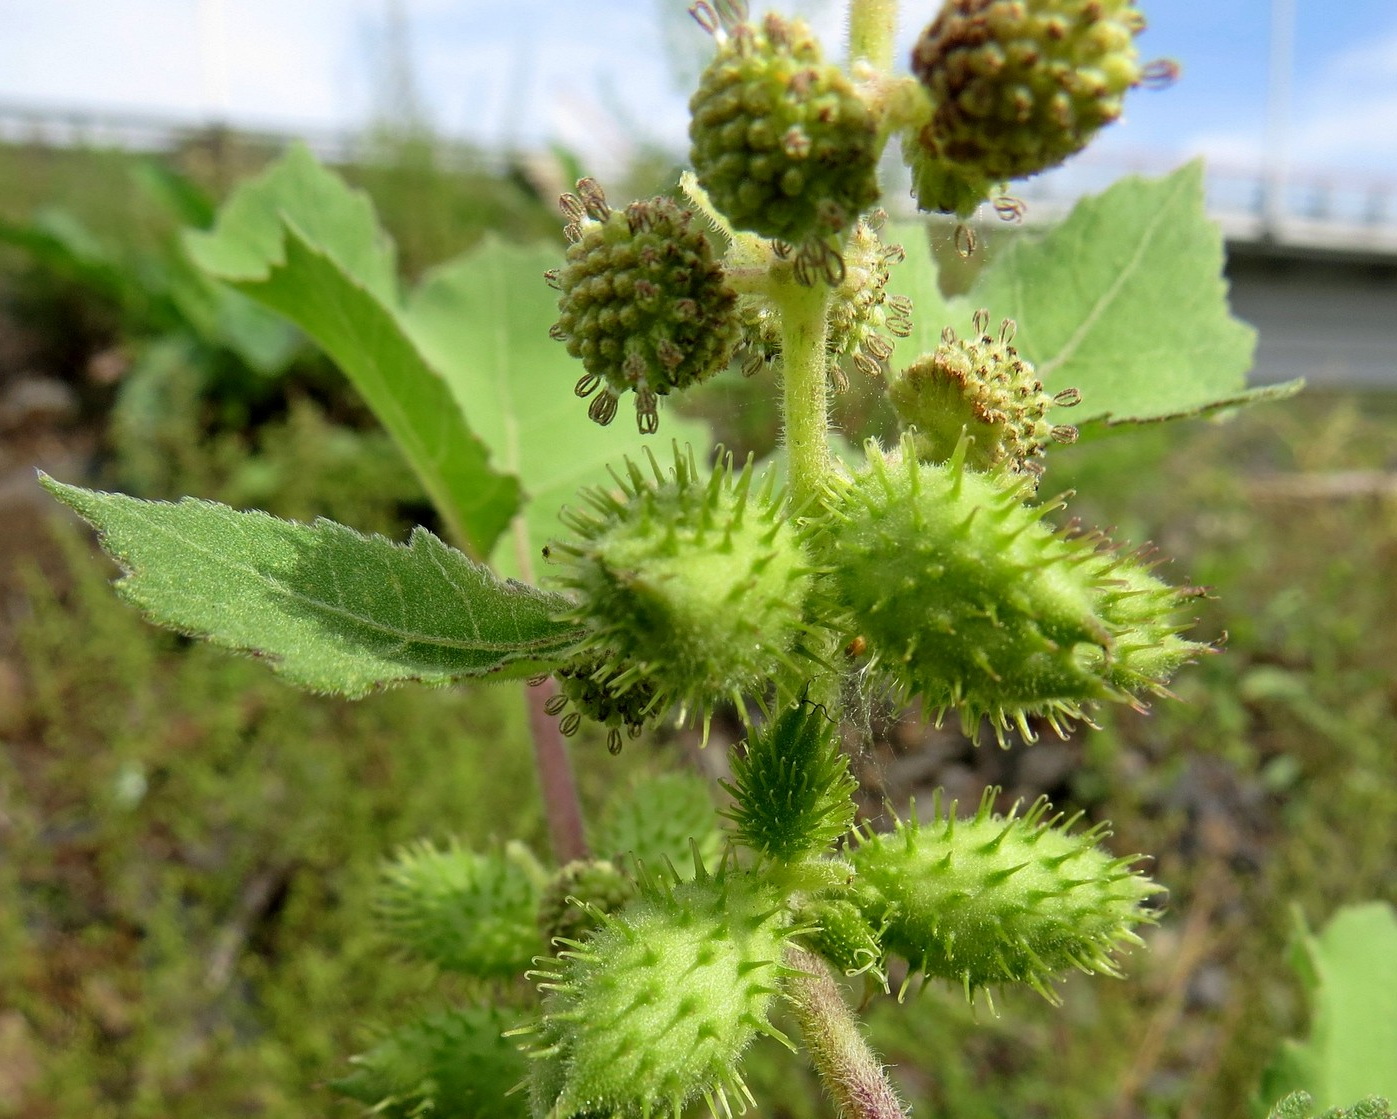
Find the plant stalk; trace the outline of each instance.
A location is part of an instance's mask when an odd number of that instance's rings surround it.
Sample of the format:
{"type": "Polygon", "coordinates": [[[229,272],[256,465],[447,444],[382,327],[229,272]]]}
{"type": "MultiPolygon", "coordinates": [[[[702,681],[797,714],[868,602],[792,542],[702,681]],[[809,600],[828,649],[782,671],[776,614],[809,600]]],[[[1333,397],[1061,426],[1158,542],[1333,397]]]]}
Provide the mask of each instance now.
{"type": "Polygon", "coordinates": [[[549,698],[558,692],[559,686],[554,678],[550,677],[542,683],[527,689],[528,716],[538,782],[555,859],[560,866],[588,856],[583,819],[572,766],[558,721],[544,709],[549,698]]]}
{"type": "Polygon", "coordinates": [[[784,988],[815,1070],[836,1105],[837,1112],[848,1119],[908,1119],[904,1109],[874,1053],[870,1049],[822,958],[794,946],[787,948],[785,963],[800,973],[789,978],[784,988]]]}
{"type": "MultiPolygon", "coordinates": [[[[560,690],[556,679],[550,676],[540,684],[526,688],[525,694],[537,781],[548,827],[552,851],[559,867],[588,856],[583,817],[573,769],[559,722],[546,711],[546,704],[560,690]]],[[[527,528],[523,517],[516,517],[513,525],[515,556],[520,578],[533,583],[533,566],[527,528]]]]}
{"type": "Polygon", "coordinates": [[[892,70],[899,0],[850,0],[849,11],[849,63],[864,61],[885,74],[892,70]]]}
{"type": "Polygon", "coordinates": [[[782,399],[785,444],[788,456],[789,501],[797,513],[817,500],[831,463],[828,439],[828,400],[826,340],[827,333],[826,312],[831,289],[821,281],[804,287],[788,276],[773,286],[773,295],[780,307],[782,327],[782,361],[784,376],[782,399]]]}

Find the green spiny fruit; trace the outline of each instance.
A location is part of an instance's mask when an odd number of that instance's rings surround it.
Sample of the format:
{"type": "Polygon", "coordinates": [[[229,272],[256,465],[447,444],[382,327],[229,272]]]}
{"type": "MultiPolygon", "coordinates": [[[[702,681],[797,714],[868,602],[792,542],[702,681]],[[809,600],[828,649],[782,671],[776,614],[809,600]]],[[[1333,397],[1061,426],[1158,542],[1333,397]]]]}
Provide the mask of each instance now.
{"type": "Polygon", "coordinates": [[[1371,1096],[1347,1108],[1333,1107],[1316,1116],[1313,1098],[1306,1092],[1298,1091],[1292,1093],[1277,1103],[1268,1115],[1268,1119],[1397,1119],[1397,1114],[1391,1107],[1386,1099],[1376,1096],[1371,1096]]]}
{"type": "Polygon", "coordinates": [[[609,800],[591,841],[592,849],[603,857],[635,861],[655,870],[673,867],[679,876],[693,863],[690,843],[696,844],[700,863],[714,864],[721,853],[723,838],[716,824],[716,816],[707,781],[694,772],[671,772],[640,779],[627,793],[609,800]]]}
{"type": "Polygon", "coordinates": [[[528,1111],[525,1099],[513,1090],[529,1074],[527,1058],[501,1034],[514,1025],[493,1008],[477,1007],[447,1011],[413,1022],[390,1033],[371,1050],[352,1059],[353,1072],[331,1083],[336,1091],[367,1106],[371,1115],[392,1119],[416,1119],[427,1114],[442,1119],[525,1119],[528,1111]]]}
{"type": "Polygon", "coordinates": [[[1054,529],[1042,519],[1051,508],[1024,504],[1026,481],[1007,474],[978,474],[964,467],[965,439],[947,464],[921,464],[910,437],[904,436],[900,456],[888,457],[870,443],[868,468],[852,481],[831,484],[828,528],[821,538],[821,558],[832,572],[830,586],[845,614],[844,631],[862,642],[904,693],[920,696],[938,719],[954,708],[972,737],[985,716],[1001,744],[1011,725],[1031,741],[1030,717],[1043,717],[1061,734],[1063,721],[1082,718],[1086,707],[1099,699],[1138,703],[1139,692],[1162,694],[1170,672],[1206,648],[1178,637],[1180,608],[1186,594],[1155,579],[1137,555],[1101,548],[1101,537],[1054,529]]]}
{"type": "Polygon", "coordinates": [[[637,893],[635,881],[608,859],[573,860],[558,870],[544,890],[539,904],[538,922],[545,941],[551,944],[556,937],[579,941],[601,921],[601,914],[616,912],[637,893]]]}
{"type": "Polygon", "coordinates": [[[996,789],[988,789],[974,818],[956,820],[954,803],[943,817],[938,791],[930,823],[900,822],[890,834],[864,833],[852,855],[861,890],[854,895],[872,923],[885,925],[880,939],[888,952],[904,957],[921,975],[961,982],[967,994],[1013,982],[1026,983],[1050,1001],[1059,1001],[1049,981],[1070,969],[1118,976],[1111,954],[1122,945],[1141,943],[1132,927],[1154,919],[1143,903],[1162,890],[1130,867],[1139,857],[1114,858],[1096,846],[1109,834],[1104,824],[1074,835],[1071,830],[1078,818],[1047,817],[1052,807],[1042,798],[1020,817],[1017,802],[1006,818],[991,812],[996,789]]]}
{"type": "Polygon", "coordinates": [[[1133,41],[1145,22],[1131,0],[949,0],[915,45],[910,66],[929,96],[929,117],[906,145],[921,207],[966,215],[990,194],[992,184],[1038,174],[1080,150],[1100,128],[1120,117],[1124,94],[1145,78],[1133,41]]]}
{"type": "Polygon", "coordinates": [[[700,382],[727,367],[739,337],[735,298],[704,234],[693,225],[693,213],[662,196],[628,205],[624,211],[612,210],[594,180],[579,180],[577,195],[565,194],[561,201],[570,241],[564,268],[548,273],[549,282],[559,290],[559,318],[550,331],[586,369],[574,388],[579,397],[595,396],[589,408],[590,418],[603,425],[612,422],[620,395],[634,390],[640,432],[653,433],[658,425],[657,398],[700,382]]]}
{"type": "Polygon", "coordinates": [[[536,922],[540,888],[527,868],[505,855],[474,853],[453,842],[442,850],[425,841],[403,848],[385,868],[376,908],[388,932],[411,951],[447,970],[488,978],[513,978],[522,973],[541,945],[536,922]]]}
{"type": "Polygon", "coordinates": [[[813,577],[804,542],[770,483],[754,494],[751,462],[735,480],[729,455],[708,479],[701,478],[691,452],[683,455],[676,446],[673,470],[666,476],[647,448],[653,481],[633,462],[627,462],[626,476],[614,475],[618,490],[594,489],[584,494],[591,510],[564,510],[562,517],[575,538],[550,550],[567,565],[557,580],[573,592],[578,604],[568,617],[591,633],[580,655],[613,656],[612,675],[598,681],[620,698],[636,687],[651,688],[653,697],[642,714],[663,711],[671,702],[679,704],[681,720],[695,710],[707,714],[715,702],[764,692],[770,680],[784,674],[793,680],[802,674],[796,660],[807,628],[802,611],[813,577]]]}
{"type": "Polygon", "coordinates": [[[735,755],[732,764],[733,783],[724,785],[736,800],[728,815],[735,822],[738,841],[767,858],[791,863],[825,850],[848,832],[856,813],[852,795],[857,786],[838,743],[838,728],[821,705],[804,703],[785,710],[775,722],[750,735],[744,753],[735,755]]]}
{"type": "Polygon", "coordinates": [[[1018,473],[1041,474],[1039,461],[1049,441],[1069,444],[1077,439],[1076,427],[1050,424],[1045,417],[1051,405],[1072,406],[1080,401],[1080,393],[1070,388],[1050,397],[1035,376],[1033,367],[1013,347],[1014,320],[1004,319],[997,340],[987,333],[988,312],[982,309],[974,315],[975,339],[959,339],[948,326],[936,351],[917,360],[891,386],[888,394],[904,425],[915,429],[913,438],[918,458],[931,463],[949,461],[965,433],[974,441],[965,451],[967,466],[982,472],[1003,464],[1018,473]]]}
{"type": "Polygon", "coordinates": [[[579,730],[583,716],[608,728],[608,749],[613,754],[619,754],[622,748],[621,726],[632,739],[638,737],[645,723],[657,713],[653,708],[654,689],[643,679],[627,690],[617,693],[606,682],[611,673],[608,667],[615,663],[614,656],[593,654],[574,660],[556,672],[561,690],[545,702],[545,710],[549,715],[560,716],[559,728],[569,738],[579,730]]]}
{"type": "Polygon", "coordinates": [[[783,973],[781,959],[786,935],[781,908],[760,884],[744,874],[699,875],[694,881],[670,887],[647,879],[640,896],[617,914],[607,916],[586,942],[575,945],[535,974],[545,995],[532,1089],[535,1116],[568,1119],[581,1115],[644,1116],[669,1110],[676,1118],[690,1099],[705,1096],[716,1114],[727,1109],[728,1091],[751,1101],[737,1068],[739,1058],[758,1032],[781,1036],[768,1022],[770,1004],[783,973]]]}
{"type": "Polygon", "coordinates": [[[825,61],[820,44],[805,22],[768,14],[760,25],[729,21],[726,28],[713,27],[720,45],[690,102],[691,161],[698,178],[716,206],[736,228],[797,246],[843,232],[877,197],[877,128],[870,112],[839,67],[825,61]]]}
{"type": "Polygon", "coordinates": [[[1170,587],[1150,573],[1159,563],[1148,548],[1124,553],[1101,534],[1089,534],[1082,538],[1098,547],[1092,556],[1093,576],[1099,585],[1098,610],[1118,637],[1107,656],[1104,651],[1090,653],[1098,669],[1114,686],[1133,693],[1169,694],[1163,686],[1178,669],[1211,647],[1180,636],[1192,625],[1183,608],[1188,599],[1206,596],[1205,587],[1170,587]]]}
{"type": "Polygon", "coordinates": [[[880,930],[876,929],[858,906],[846,898],[820,898],[800,907],[796,912],[796,922],[806,930],[795,934],[800,941],[836,966],[848,977],[869,973],[884,987],[887,980],[880,930]]]}

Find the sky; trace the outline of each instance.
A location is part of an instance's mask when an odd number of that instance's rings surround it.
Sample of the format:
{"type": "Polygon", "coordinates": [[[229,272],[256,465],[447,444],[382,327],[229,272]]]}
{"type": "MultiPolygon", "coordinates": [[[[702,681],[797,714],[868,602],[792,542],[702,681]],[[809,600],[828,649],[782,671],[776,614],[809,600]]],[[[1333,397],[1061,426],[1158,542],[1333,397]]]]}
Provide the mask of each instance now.
{"type": "MultiPolygon", "coordinates": [[[[413,77],[428,121],[442,133],[488,145],[560,144],[578,151],[590,166],[622,163],[640,142],[684,153],[687,92],[710,45],[684,11],[688,0],[0,0],[0,105],[158,114],[189,122],[221,121],[277,129],[354,130],[383,109],[386,11],[395,2],[402,10],[413,77]]],[[[1267,133],[1267,102],[1272,0],[1139,0],[1150,25],[1139,41],[1143,56],[1177,59],[1183,75],[1168,91],[1132,91],[1124,120],[1108,130],[1092,150],[1093,160],[1164,167],[1201,153],[1220,169],[1253,170],[1280,151],[1297,173],[1397,190],[1397,3],[1391,0],[1281,0],[1295,6],[1294,62],[1285,131],[1267,133]]],[[[776,8],[805,13],[831,46],[840,40],[841,7],[832,0],[777,0],[776,8]]],[[[904,0],[900,38],[908,45],[935,13],[935,4],[904,0]]]]}

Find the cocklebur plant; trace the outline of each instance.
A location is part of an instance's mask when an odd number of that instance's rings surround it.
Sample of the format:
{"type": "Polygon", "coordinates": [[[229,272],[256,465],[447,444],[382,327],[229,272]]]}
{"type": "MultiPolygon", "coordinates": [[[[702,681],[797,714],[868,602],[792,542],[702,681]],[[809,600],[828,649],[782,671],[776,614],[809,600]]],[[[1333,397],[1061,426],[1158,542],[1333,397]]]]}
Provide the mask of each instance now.
{"type": "Polygon", "coordinates": [[[908,154],[921,205],[965,216],[1001,180],[1039,172],[1083,145],[1149,71],[1135,62],[1133,6],[1053,0],[953,0],[919,38],[908,75],[894,67],[895,2],[850,0],[848,58],[841,64],[801,21],[703,0],[693,10],[715,43],[690,109],[693,165],[674,196],[616,206],[590,178],[562,198],[567,254],[489,243],[400,294],[391,249],[364,199],[297,150],[230,198],[214,228],[185,241],[200,268],[295,322],[337,361],[403,448],[459,549],[419,528],[404,546],[324,521],[304,526],[199,501],[147,502],[44,480],[51,492],[94,525],[124,572],[117,589],[158,623],[262,658],[294,685],[354,697],[394,684],[524,680],[553,867],[511,845],[486,853],[429,845],[409,848],[385,870],[380,915],[390,938],[459,977],[464,1005],[397,1027],[340,1084],[379,1115],[675,1116],[696,1099],[721,1115],[750,1101],[740,1063],[763,1035],[804,1051],[841,1114],[892,1117],[903,1109],[838,986],[854,976],[878,990],[946,980],[975,998],[1018,984],[1056,1000],[1056,979],[1073,970],[1115,974],[1162,891],[1128,858],[1106,853],[1104,825],[1079,828],[1041,803],[998,810],[993,789],[967,818],[939,802],[883,834],[857,818],[843,729],[867,698],[880,696],[1009,745],[1085,723],[1102,703],[1142,708],[1208,646],[1187,636],[1189,590],[1166,583],[1151,557],[1055,518],[1063,503],[1037,497],[1047,451],[1083,432],[1239,404],[1253,339],[1226,311],[1217,232],[1203,219],[1198,169],[1112,188],[1038,241],[1016,243],[984,268],[967,301],[942,297],[922,226],[885,221],[877,165],[889,144],[908,154]],[[720,707],[745,724],[721,817],[684,780],[640,786],[610,808],[588,841],[564,739],[595,722],[613,750],[665,720],[706,729],[720,707]],[[778,370],[783,454],[762,465],[713,451],[701,426],[661,407],[700,382],[767,364],[778,370]],[[835,456],[830,396],[852,375],[885,381],[904,429],[895,445],[835,456]],[[609,425],[625,392],[633,393],[638,423],[609,425]],[[1074,428],[1047,416],[1072,404],[1074,428]]]}

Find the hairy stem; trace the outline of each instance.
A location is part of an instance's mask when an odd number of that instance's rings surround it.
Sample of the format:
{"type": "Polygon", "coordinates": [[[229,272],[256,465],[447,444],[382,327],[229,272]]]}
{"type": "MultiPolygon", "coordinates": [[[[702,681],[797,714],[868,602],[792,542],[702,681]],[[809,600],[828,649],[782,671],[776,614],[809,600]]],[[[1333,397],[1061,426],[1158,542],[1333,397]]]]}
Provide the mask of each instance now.
{"type": "Polygon", "coordinates": [[[855,1018],[845,1002],[824,961],[801,948],[788,947],[785,963],[802,973],[788,979],[785,990],[816,1072],[836,1104],[839,1114],[847,1119],[907,1119],[907,1115],[884,1073],[883,1068],[867,1044],[855,1018]]]}
{"type": "Polygon", "coordinates": [[[548,699],[558,691],[557,681],[550,676],[544,683],[527,689],[528,718],[534,750],[535,766],[554,856],[559,865],[587,857],[588,853],[582,814],[571,763],[557,719],[549,715],[545,709],[548,699]]]}
{"type": "Polygon", "coordinates": [[[849,0],[849,60],[851,64],[861,60],[886,73],[892,69],[898,9],[898,0],[849,0]]]}
{"type": "MultiPolygon", "coordinates": [[[[537,780],[547,822],[554,856],[560,866],[588,855],[582,811],[572,766],[557,719],[549,715],[545,708],[549,699],[559,691],[557,681],[550,676],[541,684],[526,689],[526,700],[537,780]]],[[[513,525],[515,558],[520,577],[529,582],[533,581],[532,551],[524,518],[516,517],[513,525]]]]}
{"type": "Polygon", "coordinates": [[[801,510],[818,496],[831,463],[828,439],[828,403],[826,337],[826,313],[830,290],[823,282],[803,286],[788,276],[771,291],[780,308],[782,325],[783,405],[784,436],[788,457],[791,508],[801,510]]]}

